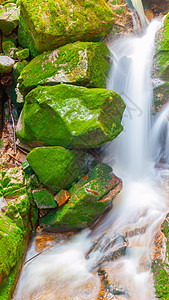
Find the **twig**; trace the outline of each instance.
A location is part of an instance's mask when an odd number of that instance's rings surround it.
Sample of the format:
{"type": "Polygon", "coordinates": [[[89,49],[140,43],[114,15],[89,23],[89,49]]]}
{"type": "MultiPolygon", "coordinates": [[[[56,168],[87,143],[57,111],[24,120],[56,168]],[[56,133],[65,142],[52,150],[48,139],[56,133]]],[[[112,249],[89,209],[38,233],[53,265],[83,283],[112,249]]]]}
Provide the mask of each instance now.
{"type": "Polygon", "coordinates": [[[10,96],[8,97],[9,109],[10,115],[12,122],[13,136],[13,140],[14,152],[16,155],[16,144],[15,139],[16,141],[15,128],[15,124],[12,112],[11,105],[11,97],[10,96]]]}
{"type": "Polygon", "coordinates": [[[45,252],[51,248],[55,246],[56,245],[52,245],[47,248],[38,253],[29,259],[23,264],[25,265],[26,264],[38,256],[45,252]]]}
{"type": "Polygon", "coordinates": [[[19,163],[22,164],[22,162],[16,158],[16,157],[9,153],[7,153],[8,155],[19,163]]]}

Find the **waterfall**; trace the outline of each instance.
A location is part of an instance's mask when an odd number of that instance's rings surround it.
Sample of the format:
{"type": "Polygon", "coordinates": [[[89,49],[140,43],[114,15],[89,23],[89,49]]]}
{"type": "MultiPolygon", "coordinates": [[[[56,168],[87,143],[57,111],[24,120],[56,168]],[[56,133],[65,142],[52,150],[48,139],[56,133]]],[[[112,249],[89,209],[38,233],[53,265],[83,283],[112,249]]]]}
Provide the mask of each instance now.
{"type": "Polygon", "coordinates": [[[127,39],[123,41],[121,39],[110,45],[109,46],[113,53],[114,58],[114,66],[111,73],[108,88],[116,91],[121,95],[126,104],[126,109],[122,121],[124,129],[120,137],[114,142],[112,144],[113,152],[116,145],[117,149],[115,156],[117,165],[122,171],[121,176],[125,176],[124,171],[127,170],[127,176],[134,178],[142,178],[147,174],[152,152],[150,136],[151,132],[151,120],[152,94],[151,73],[154,44],[155,34],[162,25],[161,21],[157,19],[151,22],[143,36],[127,39]]]}
{"type": "Polygon", "coordinates": [[[147,20],[145,15],[144,12],[143,5],[141,0],[131,0],[133,5],[137,12],[140,18],[141,24],[143,29],[144,28],[145,28],[147,24],[147,20]]]}

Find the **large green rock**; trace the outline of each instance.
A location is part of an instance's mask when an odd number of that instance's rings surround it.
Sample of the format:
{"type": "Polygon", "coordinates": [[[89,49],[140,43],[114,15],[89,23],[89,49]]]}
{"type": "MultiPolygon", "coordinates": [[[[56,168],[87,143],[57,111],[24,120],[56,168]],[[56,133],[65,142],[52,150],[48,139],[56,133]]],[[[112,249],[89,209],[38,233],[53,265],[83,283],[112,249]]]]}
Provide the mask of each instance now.
{"type": "Polygon", "coordinates": [[[26,97],[24,107],[17,128],[17,134],[21,142],[29,145],[33,147],[47,145],[59,145],[68,148],[88,148],[97,147],[108,141],[112,140],[122,131],[121,119],[125,106],[120,96],[113,91],[105,89],[90,89],[69,85],[58,85],[51,87],[38,87],[30,92],[26,97]]]}
{"type": "Polygon", "coordinates": [[[115,175],[111,174],[112,169],[108,166],[103,164],[99,164],[91,171],[92,175],[89,174],[86,178],[88,182],[76,188],[72,196],[64,206],[59,210],[55,210],[44,217],[40,219],[40,226],[46,231],[65,231],[75,229],[82,229],[91,226],[96,219],[109,207],[113,199],[112,197],[104,197],[107,193],[118,185],[120,181],[115,175]]]}
{"type": "Polygon", "coordinates": [[[40,0],[35,1],[31,0],[20,0],[21,8],[19,34],[19,42],[21,45],[30,49],[32,55],[35,56],[45,51],[52,50],[60,46],[80,40],[81,41],[98,41],[105,37],[112,27],[114,20],[113,13],[104,0],[82,0],[78,1],[70,0],[44,0],[43,2],[40,0]]]}
{"type": "Polygon", "coordinates": [[[86,86],[91,87],[95,87],[106,88],[106,79],[107,79],[111,64],[110,63],[110,52],[106,44],[102,43],[82,42],[77,42],[75,43],[66,45],[58,49],[51,52],[44,53],[38,56],[31,61],[24,69],[21,73],[19,79],[18,79],[20,91],[24,94],[28,93],[32,89],[39,85],[52,85],[60,83],[67,83],[86,86]]]}
{"type": "Polygon", "coordinates": [[[11,4],[6,5],[2,6],[0,6],[0,28],[5,35],[9,35],[19,24],[19,17],[20,11],[16,4],[11,3],[11,4]]]}
{"type": "Polygon", "coordinates": [[[168,102],[169,96],[169,44],[169,13],[168,13],[165,19],[164,27],[160,30],[158,36],[157,34],[156,43],[156,50],[154,60],[154,76],[159,79],[161,80],[161,84],[154,89],[155,109],[157,111],[161,110],[162,107],[168,102]]]}
{"type": "Polygon", "coordinates": [[[42,183],[46,186],[55,191],[58,191],[62,189],[70,188],[71,184],[77,179],[80,174],[88,172],[88,163],[90,159],[94,164],[94,158],[90,155],[82,152],[78,152],[73,150],[69,150],[62,147],[40,147],[34,149],[27,155],[27,159],[31,167],[42,183]]]}

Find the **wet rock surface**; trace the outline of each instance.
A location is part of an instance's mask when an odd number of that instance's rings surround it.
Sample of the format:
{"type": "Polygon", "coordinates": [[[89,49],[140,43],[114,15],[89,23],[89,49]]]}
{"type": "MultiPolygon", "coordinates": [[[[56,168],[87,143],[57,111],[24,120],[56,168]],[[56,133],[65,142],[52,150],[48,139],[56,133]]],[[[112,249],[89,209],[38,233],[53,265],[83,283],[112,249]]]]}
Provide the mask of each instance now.
{"type": "Polygon", "coordinates": [[[68,43],[73,42],[78,40],[83,41],[97,41],[102,39],[112,27],[114,22],[113,13],[111,10],[103,0],[79,2],[75,4],[75,2],[71,0],[67,2],[63,1],[47,1],[45,5],[39,0],[35,3],[27,0],[21,0],[21,9],[19,35],[19,41],[22,46],[29,48],[33,56],[48,50],[52,50],[68,43]]]}
{"type": "Polygon", "coordinates": [[[121,119],[125,106],[123,101],[119,95],[111,90],[103,89],[87,89],[87,88],[61,84],[53,87],[42,87],[40,86],[32,90],[26,97],[24,107],[17,126],[17,134],[21,142],[33,147],[46,145],[55,146],[53,145],[63,146],[67,148],[90,148],[97,147],[108,141],[112,140],[122,131],[121,119]]]}
{"type": "MultiPolygon", "coordinates": [[[[72,195],[66,204],[59,210],[55,210],[44,217],[40,219],[40,225],[44,230],[49,231],[63,231],[75,229],[82,229],[91,226],[96,219],[110,206],[113,199],[112,197],[108,198],[104,197],[120,183],[120,180],[113,174],[111,174],[111,169],[108,165],[100,164],[95,167],[91,172],[97,174],[92,178],[90,180],[90,172],[85,184],[84,183],[74,190],[74,192],[70,191],[72,195]],[[98,168],[101,175],[97,177],[98,168]]],[[[115,192],[118,193],[118,191],[115,192]]]]}
{"type": "MultiPolygon", "coordinates": [[[[110,70],[111,64],[111,54],[106,44],[102,43],[77,42],[75,43],[66,45],[62,47],[51,52],[46,52],[38,56],[31,61],[24,69],[21,73],[19,79],[18,79],[20,91],[25,95],[31,90],[39,85],[55,85],[61,83],[65,83],[78,85],[90,87],[105,88],[106,86],[106,80],[108,76],[110,70]]],[[[26,50],[25,48],[22,52],[26,50]]]]}
{"type": "Polygon", "coordinates": [[[62,147],[40,147],[34,149],[28,154],[27,159],[31,167],[42,183],[54,191],[57,192],[65,188],[70,188],[71,184],[84,172],[84,175],[88,170],[88,166],[90,169],[90,163],[95,165],[96,163],[94,158],[90,155],[86,153],[82,152],[78,152],[74,150],[69,150],[62,147]],[[89,165],[87,164],[89,160],[89,165]]]}

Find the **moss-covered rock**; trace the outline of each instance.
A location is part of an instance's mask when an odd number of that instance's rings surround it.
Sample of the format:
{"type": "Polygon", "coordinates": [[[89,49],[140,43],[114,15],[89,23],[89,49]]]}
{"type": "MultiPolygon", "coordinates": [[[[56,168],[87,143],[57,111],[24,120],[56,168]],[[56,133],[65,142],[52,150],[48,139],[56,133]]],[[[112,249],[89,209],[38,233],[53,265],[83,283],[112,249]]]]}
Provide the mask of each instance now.
{"type": "Polygon", "coordinates": [[[163,105],[167,103],[169,98],[169,88],[168,90],[169,84],[169,13],[168,13],[165,19],[164,27],[162,28],[157,36],[156,41],[156,51],[154,59],[154,76],[159,79],[161,80],[161,85],[160,85],[154,89],[155,106],[155,110],[158,111],[163,107],[163,105]]]}
{"type": "Polygon", "coordinates": [[[30,212],[30,202],[28,198],[27,194],[24,194],[15,199],[11,200],[8,204],[9,205],[4,206],[3,209],[4,214],[10,218],[23,232],[24,236],[27,240],[30,235],[31,231],[30,212]]]}
{"type": "Polygon", "coordinates": [[[120,183],[119,179],[111,173],[112,169],[110,167],[103,164],[99,164],[91,171],[92,175],[89,174],[85,179],[89,181],[76,189],[72,196],[68,201],[60,210],[55,210],[47,215],[40,219],[40,225],[44,230],[49,231],[65,231],[75,229],[82,229],[92,225],[95,220],[109,207],[113,199],[114,198],[104,198],[104,194],[105,195],[116,186],[120,183]]]}
{"type": "Polygon", "coordinates": [[[13,66],[15,62],[14,60],[9,57],[0,55],[0,73],[4,74],[5,73],[10,73],[12,70],[13,66]]]}
{"type": "Polygon", "coordinates": [[[33,59],[24,69],[21,74],[18,80],[19,84],[19,88],[22,93],[25,94],[38,85],[52,85],[60,83],[67,83],[92,87],[106,88],[106,81],[110,68],[110,52],[107,46],[103,43],[81,42],[77,42],[75,43],[66,45],[56,50],[42,54],[33,59]]]}
{"type": "Polygon", "coordinates": [[[169,213],[161,226],[161,230],[165,236],[166,237],[166,241],[165,254],[163,253],[162,257],[160,257],[154,261],[153,260],[152,267],[154,277],[154,281],[156,294],[159,299],[165,300],[169,300],[169,264],[168,260],[169,254],[169,213]]]}
{"type": "Polygon", "coordinates": [[[157,76],[164,80],[168,81],[169,75],[169,13],[168,13],[165,19],[164,27],[162,28],[157,36],[156,41],[156,48],[154,64],[155,74],[157,76]]]}
{"type": "Polygon", "coordinates": [[[15,49],[16,48],[15,43],[13,41],[9,40],[10,41],[4,41],[2,44],[2,50],[5,55],[10,56],[14,48],[15,49]]]}
{"type": "Polygon", "coordinates": [[[98,41],[105,37],[112,27],[114,20],[113,13],[105,2],[104,0],[85,0],[76,2],[73,0],[46,0],[43,2],[40,0],[35,1],[29,0],[21,0],[21,10],[19,32],[19,43],[24,47],[28,47],[30,50],[32,55],[35,56],[45,51],[54,49],[65,44],[77,41],[98,41]]]}
{"type": "Polygon", "coordinates": [[[112,140],[122,131],[121,119],[125,106],[120,96],[116,93],[110,90],[104,89],[90,89],[69,85],[63,85],[61,84],[53,87],[38,87],[30,92],[26,97],[24,107],[17,128],[17,134],[21,142],[29,145],[33,147],[47,145],[57,145],[69,148],[88,148],[97,147],[108,141],[112,140]]]}
{"type": "Polygon", "coordinates": [[[19,8],[14,4],[12,3],[7,5],[1,6],[0,7],[0,28],[5,35],[9,35],[19,24],[19,16],[20,12],[19,8]]]}
{"type": "Polygon", "coordinates": [[[168,82],[164,82],[164,83],[154,88],[154,112],[156,112],[160,111],[169,100],[169,80],[168,82]]]}
{"type": "Polygon", "coordinates": [[[23,252],[25,245],[23,237],[23,233],[21,229],[14,224],[9,218],[0,213],[0,263],[1,269],[3,273],[3,277],[9,275],[10,271],[15,265],[23,253],[23,252]]]}
{"type": "Polygon", "coordinates": [[[78,152],[73,150],[69,150],[62,147],[40,147],[34,149],[27,155],[27,159],[31,167],[42,183],[46,186],[50,188],[55,191],[58,191],[64,188],[70,188],[72,182],[76,180],[80,174],[87,172],[88,168],[88,162],[92,160],[91,164],[95,162],[94,158],[90,155],[82,152],[78,152]]]}
{"type": "Polygon", "coordinates": [[[0,295],[0,299],[5,300],[10,300],[19,274],[19,269],[23,261],[26,246],[28,242],[31,235],[33,226],[32,221],[31,206],[26,189],[26,182],[24,174],[21,167],[15,167],[17,168],[5,169],[0,170],[0,192],[3,197],[3,202],[1,201],[0,228],[0,295]]]}
{"type": "Polygon", "coordinates": [[[7,198],[11,198],[15,196],[19,196],[25,194],[26,190],[26,184],[24,175],[21,167],[15,167],[17,168],[3,169],[2,172],[2,182],[3,192],[3,196],[7,198]]]}
{"type": "Polygon", "coordinates": [[[49,191],[43,188],[44,189],[35,190],[34,189],[32,193],[33,197],[33,198],[36,204],[39,209],[48,209],[55,208],[57,207],[57,203],[55,202],[54,197],[49,191]]]}
{"type": "Polygon", "coordinates": [[[26,48],[25,49],[17,51],[16,53],[17,59],[18,57],[18,60],[22,61],[28,58],[29,58],[29,50],[30,49],[26,48]]]}

